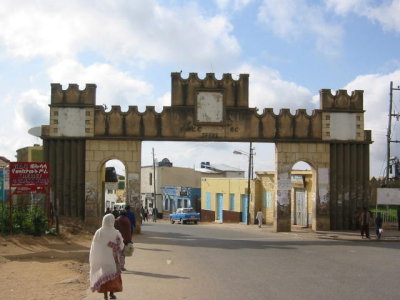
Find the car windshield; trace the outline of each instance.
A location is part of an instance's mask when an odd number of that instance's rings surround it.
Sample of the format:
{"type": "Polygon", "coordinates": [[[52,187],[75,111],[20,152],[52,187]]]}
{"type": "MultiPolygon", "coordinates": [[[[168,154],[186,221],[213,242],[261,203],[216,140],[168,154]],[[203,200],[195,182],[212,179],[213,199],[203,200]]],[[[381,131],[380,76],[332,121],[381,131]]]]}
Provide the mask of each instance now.
{"type": "Polygon", "coordinates": [[[183,208],[179,210],[178,211],[178,212],[187,213],[193,213],[194,211],[194,209],[192,208],[183,208]]]}

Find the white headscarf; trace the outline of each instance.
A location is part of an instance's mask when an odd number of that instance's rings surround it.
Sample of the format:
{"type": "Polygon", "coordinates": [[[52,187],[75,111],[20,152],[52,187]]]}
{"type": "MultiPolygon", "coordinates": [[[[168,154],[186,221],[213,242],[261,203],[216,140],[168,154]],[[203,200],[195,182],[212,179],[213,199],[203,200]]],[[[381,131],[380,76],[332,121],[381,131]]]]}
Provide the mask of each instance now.
{"type": "Polygon", "coordinates": [[[122,237],[119,231],[114,228],[115,218],[113,214],[106,214],[103,218],[102,223],[102,227],[97,230],[92,241],[89,258],[90,266],[90,287],[92,291],[99,290],[101,285],[117,277],[121,272],[119,265],[119,255],[124,246],[122,237]],[[118,259],[117,263],[115,259],[118,259]]]}

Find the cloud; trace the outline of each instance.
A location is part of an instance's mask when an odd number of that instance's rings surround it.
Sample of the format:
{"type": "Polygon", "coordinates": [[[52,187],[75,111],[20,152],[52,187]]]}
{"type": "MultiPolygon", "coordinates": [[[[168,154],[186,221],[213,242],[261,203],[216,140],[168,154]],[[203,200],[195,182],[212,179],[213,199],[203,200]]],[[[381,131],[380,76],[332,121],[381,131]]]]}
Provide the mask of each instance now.
{"type": "Polygon", "coordinates": [[[195,61],[199,64],[212,61],[228,61],[240,53],[240,48],[236,39],[231,33],[233,28],[228,19],[221,15],[216,15],[209,17],[201,16],[201,10],[194,4],[187,4],[183,6],[161,6],[165,2],[152,0],[144,1],[129,1],[85,2],[73,0],[64,3],[51,1],[41,1],[39,6],[36,2],[22,0],[17,3],[12,0],[3,0],[0,9],[0,43],[5,49],[9,55],[29,59],[37,57],[45,57],[50,59],[73,58],[84,51],[93,51],[109,60],[128,63],[140,64],[144,61],[187,63],[195,61]]]}
{"type": "Polygon", "coordinates": [[[284,108],[291,108],[294,115],[296,109],[301,108],[311,110],[318,108],[313,101],[313,94],[308,89],[293,82],[286,81],[282,79],[278,71],[265,67],[254,66],[250,64],[244,64],[236,70],[236,73],[246,73],[250,74],[249,83],[249,105],[260,109],[259,114],[263,108],[275,108],[275,113],[279,113],[279,109],[284,108]]]}
{"type": "Polygon", "coordinates": [[[17,128],[22,129],[27,131],[32,127],[48,124],[49,120],[48,116],[49,112],[48,109],[49,99],[49,95],[43,95],[37,90],[32,89],[27,91],[23,93],[17,101],[15,108],[15,116],[16,116],[14,124],[17,128]]]}
{"type": "MultiPolygon", "coordinates": [[[[365,125],[365,130],[372,130],[372,138],[374,142],[371,146],[370,150],[371,156],[371,175],[376,176],[380,176],[384,175],[384,169],[386,158],[386,138],[388,122],[390,81],[394,82],[395,86],[400,84],[400,69],[391,73],[385,74],[370,74],[358,76],[344,87],[348,92],[358,89],[364,90],[365,125]]],[[[398,114],[400,110],[400,104],[398,100],[400,97],[400,90],[394,96],[394,108],[398,114]]],[[[396,143],[391,145],[393,155],[400,156],[400,150],[396,143]]],[[[397,136],[397,139],[400,139],[400,132],[393,131],[392,138],[397,136]]],[[[394,117],[393,120],[394,128],[398,122],[394,117]]],[[[397,124],[397,130],[399,130],[399,124],[397,124]]]]}
{"type": "MultiPolygon", "coordinates": [[[[51,81],[63,84],[75,83],[79,84],[80,89],[84,89],[87,83],[94,83],[97,85],[96,98],[97,105],[107,104],[108,108],[112,105],[120,105],[123,110],[127,110],[128,105],[137,105],[143,109],[147,105],[152,105],[153,95],[152,97],[153,88],[151,84],[145,81],[134,79],[132,75],[118,70],[106,63],[95,63],[86,67],[74,60],[66,59],[52,66],[47,70],[51,81]]],[[[68,87],[65,85],[64,89],[68,87]]]]}
{"type": "Polygon", "coordinates": [[[323,7],[308,5],[304,0],[264,0],[259,10],[258,17],[258,21],[269,30],[279,37],[290,42],[296,40],[310,36],[314,41],[316,49],[320,52],[328,56],[335,56],[341,53],[341,42],[343,34],[343,30],[338,24],[330,24],[324,17],[324,11],[323,7]]]}
{"type": "Polygon", "coordinates": [[[235,1],[229,0],[214,0],[216,3],[219,9],[224,10],[230,9],[236,11],[243,9],[245,7],[250,4],[253,0],[233,0],[235,1]]]}
{"type": "Polygon", "coordinates": [[[400,0],[382,1],[348,0],[325,0],[326,6],[329,9],[333,10],[337,14],[342,15],[346,15],[352,13],[367,18],[373,22],[377,22],[381,25],[384,30],[400,33],[400,20],[399,16],[400,6],[400,0]]]}

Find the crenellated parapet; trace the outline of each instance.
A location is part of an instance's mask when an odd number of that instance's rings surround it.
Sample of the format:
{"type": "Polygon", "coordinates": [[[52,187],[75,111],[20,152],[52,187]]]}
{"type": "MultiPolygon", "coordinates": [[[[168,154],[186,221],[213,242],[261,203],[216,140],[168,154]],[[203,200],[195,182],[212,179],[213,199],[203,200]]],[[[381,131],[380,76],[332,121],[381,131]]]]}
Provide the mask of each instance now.
{"type": "Polygon", "coordinates": [[[123,139],[158,140],[227,141],[289,142],[297,141],[306,142],[328,142],[345,141],[370,142],[370,137],[364,129],[363,92],[356,90],[349,96],[345,90],[338,90],[334,96],[328,88],[320,91],[320,109],[314,110],[310,116],[305,109],[298,109],[294,115],[289,109],[281,109],[277,115],[272,108],[266,108],[260,113],[257,108],[248,108],[248,74],[241,74],[238,80],[233,80],[231,74],[223,74],[222,79],[216,79],[214,73],[207,73],[204,79],[199,79],[197,73],[190,73],[187,79],[182,78],[180,73],[171,73],[172,89],[172,105],[163,108],[163,112],[157,113],[154,106],[147,106],[145,112],[139,112],[137,106],[129,106],[128,111],[121,111],[121,106],[112,106],[110,111],[106,112],[104,107],[96,104],[95,93],[97,85],[89,84],[81,91],[76,84],[70,84],[67,90],[62,90],[61,84],[52,84],[50,127],[43,130],[44,135],[54,138],[61,137],[114,138],[123,139]]]}
{"type": "Polygon", "coordinates": [[[70,84],[66,90],[62,90],[61,84],[57,83],[53,83],[51,86],[51,106],[66,106],[83,107],[88,106],[95,105],[96,101],[96,84],[86,84],[85,90],[79,90],[79,86],[76,84],[70,84]]]}
{"type": "Polygon", "coordinates": [[[224,102],[226,107],[241,107],[248,108],[249,80],[249,74],[240,74],[238,80],[233,80],[231,73],[224,73],[221,80],[216,79],[214,73],[207,73],[205,79],[200,79],[197,73],[189,73],[189,77],[185,79],[181,77],[181,73],[177,72],[171,74],[171,106],[195,106],[198,92],[203,91],[215,91],[223,94],[224,102]]]}
{"type": "Polygon", "coordinates": [[[332,94],[330,89],[320,89],[320,106],[321,110],[328,111],[334,111],[357,112],[363,112],[363,90],[356,90],[351,93],[351,95],[348,95],[347,90],[338,90],[335,95],[332,94]]]}

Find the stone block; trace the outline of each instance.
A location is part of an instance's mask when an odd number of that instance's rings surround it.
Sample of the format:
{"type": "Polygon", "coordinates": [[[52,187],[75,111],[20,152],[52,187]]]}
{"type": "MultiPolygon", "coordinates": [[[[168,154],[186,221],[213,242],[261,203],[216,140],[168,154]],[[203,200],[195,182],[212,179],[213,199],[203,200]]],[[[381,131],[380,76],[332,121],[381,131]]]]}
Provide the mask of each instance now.
{"type": "Polygon", "coordinates": [[[311,153],[312,153],[316,152],[317,146],[316,148],[316,144],[308,144],[308,145],[307,149],[308,147],[308,152],[311,153]]]}

